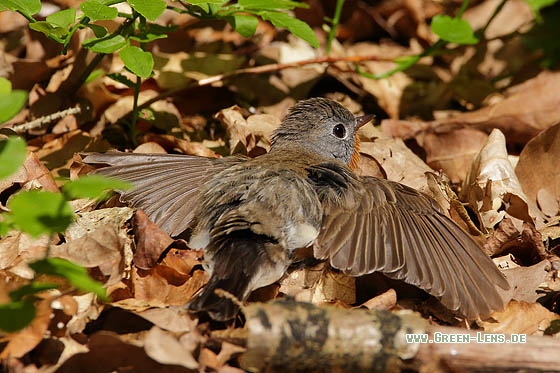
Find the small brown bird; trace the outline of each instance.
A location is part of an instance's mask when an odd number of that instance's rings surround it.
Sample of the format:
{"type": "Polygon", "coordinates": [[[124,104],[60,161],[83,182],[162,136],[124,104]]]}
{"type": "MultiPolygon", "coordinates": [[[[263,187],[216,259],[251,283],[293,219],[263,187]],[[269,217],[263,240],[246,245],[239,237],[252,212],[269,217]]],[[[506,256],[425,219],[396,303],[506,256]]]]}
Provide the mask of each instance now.
{"type": "Polygon", "coordinates": [[[370,177],[358,177],[352,170],[358,159],[357,129],[370,120],[370,116],[356,118],[343,106],[329,99],[315,98],[299,102],[293,107],[273,136],[270,152],[254,159],[231,157],[213,159],[186,155],[108,154],[90,154],[83,161],[110,165],[97,172],[132,182],[135,189],[122,194],[122,199],[144,210],[154,222],[171,235],[185,237],[192,249],[204,249],[205,268],[211,275],[209,282],[188,304],[191,311],[207,311],[213,319],[224,321],[234,317],[239,309],[231,300],[217,295],[214,291],[221,288],[244,301],[254,289],[276,282],[284,275],[292,261],[292,254],[295,249],[313,245],[314,257],[328,260],[333,267],[353,276],[379,271],[391,278],[404,280],[439,298],[444,305],[470,318],[488,315],[492,310],[502,309],[504,302],[495,287],[510,288],[506,279],[470,236],[442,212],[433,199],[411,188],[396,182],[370,177]]]}

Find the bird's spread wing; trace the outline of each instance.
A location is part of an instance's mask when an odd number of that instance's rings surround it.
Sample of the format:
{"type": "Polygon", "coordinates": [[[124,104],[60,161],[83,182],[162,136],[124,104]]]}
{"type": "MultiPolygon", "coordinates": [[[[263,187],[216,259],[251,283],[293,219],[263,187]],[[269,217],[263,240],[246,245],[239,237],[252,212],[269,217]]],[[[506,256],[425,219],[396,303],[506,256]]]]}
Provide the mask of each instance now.
{"type": "Polygon", "coordinates": [[[431,198],[407,186],[386,180],[369,177],[358,179],[346,168],[334,165],[322,165],[311,168],[309,174],[323,203],[324,215],[321,231],[314,247],[315,257],[329,259],[332,266],[354,276],[379,271],[391,278],[400,279],[419,287],[440,298],[443,304],[453,310],[459,310],[469,318],[488,315],[492,310],[502,309],[504,302],[496,290],[496,285],[504,289],[509,288],[508,282],[489,258],[482,251],[472,238],[442,212],[431,198]]]}
{"type": "Polygon", "coordinates": [[[208,158],[184,155],[121,153],[95,153],[86,155],[84,162],[90,164],[105,164],[109,167],[100,168],[97,173],[127,181],[133,184],[133,190],[122,192],[121,199],[136,207],[142,208],[154,222],[170,235],[175,236],[183,232],[191,221],[195,203],[201,186],[212,176],[236,163],[243,162],[242,158],[233,157],[221,158],[208,158]]]}

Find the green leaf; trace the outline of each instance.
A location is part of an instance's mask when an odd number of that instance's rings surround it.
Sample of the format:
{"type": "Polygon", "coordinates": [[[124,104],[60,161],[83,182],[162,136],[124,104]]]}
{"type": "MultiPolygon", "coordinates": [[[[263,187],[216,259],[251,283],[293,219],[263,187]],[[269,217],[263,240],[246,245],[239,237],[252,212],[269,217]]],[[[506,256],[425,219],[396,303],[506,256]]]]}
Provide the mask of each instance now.
{"type": "Polygon", "coordinates": [[[262,10],[269,10],[284,9],[288,10],[296,8],[309,8],[309,5],[305,3],[287,0],[239,0],[238,4],[241,9],[262,10]]]}
{"type": "Polygon", "coordinates": [[[188,1],[188,3],[193,5],[200,6],[206,4],[212,4],[221,5],[226,3],[230,0],[195,0],[191,1],[188,1]]]}
{"type": "Polygon", "coordinates": [[[24,297],[48,290],[58,288],[59,285],[51,283],[46,283],[32,282],[27,285],[25,285],[16,290],[12,291],[9,295],[11,300],[14,302],[22,300],[24,297]]]}
{"type": "Polygon", "coordinates": [[[391,76],[398,72],[403,71],[409,68],[415,64],[420,60],[421,56],[419,55],[413,55],[409,56],[396,57],[395,62],[397,65],[395,68],[386,72],[377,74],[372,74],[364,72],[356,65],[356,72],[360,75],[372,79],[383,79],[391,76]]]}
{"type": "Polygon", "coordinates": [[[5,222],[0,220],[0,238],[1,238],[9,232],[10,226],[5,222]]]}
{"type": "Polygon", "coordinates": [[[265,20],[269,20],[275,27],[285,28],[293,34],[307,42],[312,46],[316,48],[320,46],[317,38],[315,34],[311,28],[304,22],[291,16],[286,13],[280,12],[276,12],[264,11],[257,13],[265,20]]]}
{"type": "Polygon", "coordinates": [[[36,237],[42,234],[50,234],[64,231],[73,220],[74,214],[70,206],[61,194],[52,192],[34,190],[18,193],[8,202],[8,206],[12,213],[6,216],[9,220],[16,228],[33,236],[36,237]]]}
{"type": "Polygon", "coordinates": [[[224,4],[228,2],[228,0],[195,0],[191,1],[188,1],[189,4],[200,7],[203,11],[209,14],[210,14],[214,13],[211,11],[217,7],[221,7],[224,4]]]}
{"type": "Polygon", "coordinates": [[[558,0],[525,0],[531,9],[533,13],[535,18],[539,23],[543,21],[542,16],[540,11],[544,8],[548,7],[555,4],[558,0]]]}
{"type": "Polygon", "coordinates": [[[108,34],[108,30],[106,27],[88,23],[87,26],[88,27],[92,30],[97,38],[102,38],[108,34]]]}
{"type": "Polygon", "coordinates": [[[155,120],[155,116],[154,112],[151,109],[147,108],[143,108],[140,113],[139,118],[141,118],[148,121],[153,121],[155,120]]]}
{"type": "Polygon", "coordinates": [[[7,222],[0,220],[0,238],[4,237],[10,230],[10,226],[7,222]]]}
{"type": "Polygon", "coordinates": [[[32,322],[36,314],[36,310],[33,302],[28,300],[25,301],[11,302],[10,303],[0,304],[0,329],[6,332],[14,332],[24,328],[32,322]]]}
{"type": "Polygon", "coordinates": [[[12,86],[11,81],[3,77],[0,77],[0,95],[7,94],[11,93],[12,89],[12,86]]]}
{"type": "Polygon", "coordinates": [[[117,190],[121,191],[131,189],[132,185],[123,181],[105,177],[101,175],[88,175],[79,178],[79,179],[71,181],[65,184],[62,189],[64,194],[73,199],[80,198],[101,199],[107,196],[109,191],[113,190],[117,190]]]}
{"type": "Polygon", "coordinates": [[[76,18],[76,8],[70,8],[68,9],[62,10],[52,14],[46,17],[46,21],[54,26],[58,26],[63,28],[67,28],[75,22],[76,18]]]}
{"type": "Polygon", "coordinates": [[[12,136],[0,141],[0,180],[5,178],[15,173],[22,165],[26,156],[26,142],[21,138],[12,136]]]}
{"type": "Polygon", "coordinates": [[[166,38],[169,33],[174,31],[179,28],[176,26],[161,26],[157,24],[153,23],[148,25],[146,31],[136,35],[130,36],[130,39],[138,41],[142,43],[147,43],[158,39],[162,39],[166,38]]]}
{"type": "Polygon", "coordinates": [[[169,33],[176,30],[179,27],[175,26],[168,26],[164,27],[157,24],[149,24],[146,31],[134,36],[130,36],[130,39],[138,41],[144,43],[153,41],[158,39],[167,38],[169,33]]]}
{"type": "Polygon", "coordinates": [[[102,284],[92,279],[89,275],[86,269],[71,262],[65,259],[59,258],[48,258],[28,264],[37,274],[42,274],[60,276],[67,279],[74,287],[86,292],[94,292],[101,300],[107,300],[106,291],[102,284]]]}
{"type": "Polygon", "coordinates": [[[432,31],[442,39],[449,42],[460,44],[465,44],[469,45],[478,43],[478,38],[476,38],[470,25],[466,20],[452,17],[445,15],[435,15],[432,20],[431,27],[432,31]]]}
{"type": "Polygon", "coordinates": [[[0,77],[0,124],[5,122],[9,120],[17,114],[24,107],[27,102],[27,92],[19,90],[11,91],[11,82],[5,78],[0,77]]]}
{"type": "Polygon", "coordinates": [[[41,32],[47,36],[52,38],[56,40],[59,39],[63,39],[68,33],[68,29],[53,25],[45,21],[38,21],[29,24],[29,28],[35,31],[41,32]]]}
{"type": "Polygon", "coordinates": [[[104,20],[108,20],[116,18],[118,15],[118,9],[110,7],[96,0],[89,0],[80,4],[80,8],[84,13],[91,21],[104,20]]]}
{"type": "Polygon", "coordinates": [[[84,41],[82,45],[87,48],[94,52],[98,53],[109,54],[113,53],[127,45],[127,41],[123,36],[118,34],[116,35],[112,34],[102,38],[87,39],[89,40],[84,41]]]}
{"type": "Polygon", "coordinates": [[[131,7],[147,19],[151,21],[155,21],[163,12],[166,8],[166,3],[162,0],[127,0],[131,7]]]}
{"type": "Polygon", "coordinates": [[[533,12],[538,12],[543,8],[550,6],[556,3],[559,0],[525,0],[533,12]]]}
{"type": "Polygon", "coordinates": [[[119,54],[125,65],[131,72],[138,76],[142,78],[147,78],[151,76],[153,69],[154,65],[154,61],[152,55],[148,52],[144,52],[141,48],[133,46],[127,46],[120,51],[119,54]]]}
{"type": "Polygon", "coordinates": [[[238,33],[244,37],[251,37],[255,32],[258,25],[258,20],[255,16],[241,15],[235,15],[226,18],[230,24],[238,33]]]}
{"type": "Polygon", "coordinates": [[[41,0],[0,0],[0,4],[11,10],[15,11],[19,11],[29,16],[31,16],[37,13],[41,10],[41,0]]]}
{"type": "Polygon", "coordinates": [[[104,74],[104,70],[102,69],[96,69],[90,73],[87,78],[85,82],[85,84],[91,83],[100,77],[104,74]]]}

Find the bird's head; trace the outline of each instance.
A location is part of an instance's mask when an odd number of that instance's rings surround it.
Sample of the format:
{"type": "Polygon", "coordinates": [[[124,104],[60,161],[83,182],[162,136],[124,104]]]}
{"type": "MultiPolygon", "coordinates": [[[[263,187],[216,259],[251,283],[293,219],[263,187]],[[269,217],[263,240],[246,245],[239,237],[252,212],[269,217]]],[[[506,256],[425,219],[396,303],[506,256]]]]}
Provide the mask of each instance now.
{"type": "Polygon", "coordinates": [[[356,117],[347,109],[336,101],[324,98],[312,98],[307,100],[301,101],[292,107],[280,126],[273,134],[271,151],[289,148],[294,146],[302,147],[327,157],[337,159],[347,164],[352,168],[356,167],[359,157],[359,140],[357,134],[358,128],[369,122],[374,115],[368,115],[356,117]]]}

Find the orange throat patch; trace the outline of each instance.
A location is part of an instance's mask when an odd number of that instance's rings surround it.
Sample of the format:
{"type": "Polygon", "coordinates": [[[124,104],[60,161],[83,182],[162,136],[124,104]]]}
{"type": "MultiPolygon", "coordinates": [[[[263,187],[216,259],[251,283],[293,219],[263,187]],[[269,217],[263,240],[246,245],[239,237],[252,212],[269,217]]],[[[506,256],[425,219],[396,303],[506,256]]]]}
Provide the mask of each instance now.
{"type": "Polygon", "coordinates": [[[349,167],[351,170],[355,170],[358,166],[358,165],[360,158],[360,140],[358,135],[356,132],[355,137],[355,147],[351,159],[349,163],[349,167]]]}

